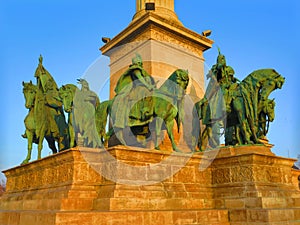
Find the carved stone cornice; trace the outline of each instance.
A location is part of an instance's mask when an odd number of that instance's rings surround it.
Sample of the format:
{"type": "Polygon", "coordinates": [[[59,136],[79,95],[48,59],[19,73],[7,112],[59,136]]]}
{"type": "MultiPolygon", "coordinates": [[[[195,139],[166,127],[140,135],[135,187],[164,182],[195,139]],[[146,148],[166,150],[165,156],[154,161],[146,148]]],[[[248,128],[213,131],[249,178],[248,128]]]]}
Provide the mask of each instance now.
{"type": "MultiPolygon", "coordinates": [[[[212,47],[213,41],[199,34],[184,27],[179,24],[169,21],[162,17],[153,13],[149,12],[144,15],[138,19],[131,22],[127,28],[126,28],[105,45],[100,48],[102,54],[110,56],[110,51],[116,47],[132,42],[138,39],[143,39],[143,41],[151,39],[158,38],[159,39],[158,35],[146,36],[148,35],[142,36],[140,35],[146,32],[144,31],[152,30],[163,31],[169,35],[166,36],[172,37],[167,41],[172,41],[176,40],[177,43],[181,42],[188,43],[197,47],[200,51],[204,51],[212,47]]],[[[163,37],[161,35],[160,39],[163,37]]]]}

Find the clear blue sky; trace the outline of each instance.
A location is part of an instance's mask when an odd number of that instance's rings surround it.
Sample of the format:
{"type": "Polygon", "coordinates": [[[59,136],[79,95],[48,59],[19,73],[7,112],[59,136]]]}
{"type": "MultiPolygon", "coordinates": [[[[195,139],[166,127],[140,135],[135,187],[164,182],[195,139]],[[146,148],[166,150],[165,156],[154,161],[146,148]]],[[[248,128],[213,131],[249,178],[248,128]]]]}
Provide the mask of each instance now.
{"type": "MultiPolygon", "coordinates": [[[[23,121],[27,113],[22,92],[22,81],[35,80],[33,75],[38,62],[39,53],[44,56],[44,65],[53,76],[59,85],[76,82],[76,78],[83,76],[89,67],[101,54],[98,49],[102,46],[101,37],[105,36],[113,37],[125,28],[131,20],[135,12],[135,0],[104,1],[98,0],[75,1],[65,0],[45,0],[41,1],[33,0],[20,1],[12,0],[0,2],[0,31],[1,37],[0,48],[1,100],[2,106],[0,120],[1,120],[0,171],[19,165],[26,156],[28,142],[20,137],[25,130],[23,121]]],[[[276,144],[272,151],[281,156],[295,158],[300,151],[299,118],[300,106],[299,102],[300,92],[299,72],[300,68],[299,60],[300,20],[300,5],[298,0],[275,1],[271,0],[217,0],[213,1],[193,0],[186,1],[175,0],[175,10],[179,18],[186,27],[199,33],[208,29],[213,30],[210,38],[215,41],[213,48],[205,52],[206,64],[210,68],[215,62],[217,55],[217,46],[221,48],[222,52],[226,57],[227,63],[235,69],[236,75],[240,80],[253,71],[262,68],[274,68],[286,78],[286,82],[281,90],[276,90],[271,97],[276,97],[276,119],[271,125],[268,137],[271,143],[276,144]]],[[[103,68],[99,73],[104,81],[108,77],[107,69],[103,68]]],[[[48,154],[50,150],[44,150],[44,155],[48,154]]]]}

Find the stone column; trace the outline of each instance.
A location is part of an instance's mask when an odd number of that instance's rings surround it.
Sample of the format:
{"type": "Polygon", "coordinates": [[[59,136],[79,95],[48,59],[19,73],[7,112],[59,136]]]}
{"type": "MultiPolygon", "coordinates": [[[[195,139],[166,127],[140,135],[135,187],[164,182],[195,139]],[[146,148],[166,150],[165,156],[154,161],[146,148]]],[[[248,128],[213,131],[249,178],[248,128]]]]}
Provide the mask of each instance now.
{"type": "Polygon", "coordinates": [[[136,0],[136,13],[133,18],[133,20],[135,20],[139,18],[145,14],[149,11],[153,12],[161,16],[173,21],[173,22],[180,23],[176,14],[174,10],[174,0],[136,0]],[[155,7],[155,9],[153,10],[146,10],[146,3],[154,3],[155,7]]]}

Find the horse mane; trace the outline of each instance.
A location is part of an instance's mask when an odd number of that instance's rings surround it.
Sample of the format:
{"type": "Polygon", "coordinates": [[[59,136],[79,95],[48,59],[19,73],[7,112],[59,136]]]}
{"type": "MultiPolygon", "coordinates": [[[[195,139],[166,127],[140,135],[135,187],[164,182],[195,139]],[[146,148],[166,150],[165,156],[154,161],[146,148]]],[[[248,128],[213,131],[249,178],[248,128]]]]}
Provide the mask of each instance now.
{"type": "Polygon", "coordinates": [[[38,85],[34,85],[32,82],[32,81],[28,82],[25,82],[21,83],[23,84],[23,88],[24,92],[26,90],[32,90],[32,89],[36,90],[37,86],[38,85]]]}
{"type": "Polygon", "coordinates": [[[176,94],[177,84],[177,78],[183,74],[188,76],[188,71],[182,69],[178,69],[174,71],[169,77],[161,86],[159,89],[161,91],[165,93],[168,93],[174,95],[176,94]]]}
{"type": "Polygon", "coordinates": [[[79,89],[76,85],[72,84],[65,84],[67,85],[62,85],[62,87],[58,90],[60,91],[64,91],[69,90],[73,93],[76,93],[74,92],[79,91],[79,89]]]}
{"type": "Polygon", "coordinates": [[[265,68],[267,69],[262,69],[256,70],[252,72],[247,76],[246,77],[242,82],[258,82],[263,79],[275,79],[281,76],[275,69],[269,68],[265,68]]]}
{"type": "Polygon", "coordinates": [[[263,82],[267,80],[275,80],[280,77],[282,76],[275,70],[271,68],[265,68],[267,69],[262,69],[256,70],[249,74],[246,78],[241,81],[241,86],[245,87],[251,95],[255,95],[250,97],[253,98],[253,97],[257,98],[258,97],[256,92],[254,91],[261,87],[262,83],[260,82],[263,82]]]}

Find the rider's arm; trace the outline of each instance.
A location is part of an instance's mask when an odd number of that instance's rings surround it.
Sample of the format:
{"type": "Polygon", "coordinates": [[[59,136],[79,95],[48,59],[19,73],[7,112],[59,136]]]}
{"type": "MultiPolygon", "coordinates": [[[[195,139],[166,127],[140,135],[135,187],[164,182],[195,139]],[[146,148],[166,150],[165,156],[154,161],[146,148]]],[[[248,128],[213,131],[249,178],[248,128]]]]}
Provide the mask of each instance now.
{"type": "Polygon", "coordinates": [[[150,90],[152,90],[154,87],[154,85],[149,85],[151,84],[147,83],[142,75],[141,71],[137,69],[133,71],[134,77],[135,75],[137,79],[138,78],[140,82],[150,90]]]}
{"type": "Polygon", "coordinates": [[[62,107],[62,103],[59,97],[57,96],[53,93],[49,93],[45,95],[46,104],[49,105],[50,107],[57,108],[62,107]]]}

